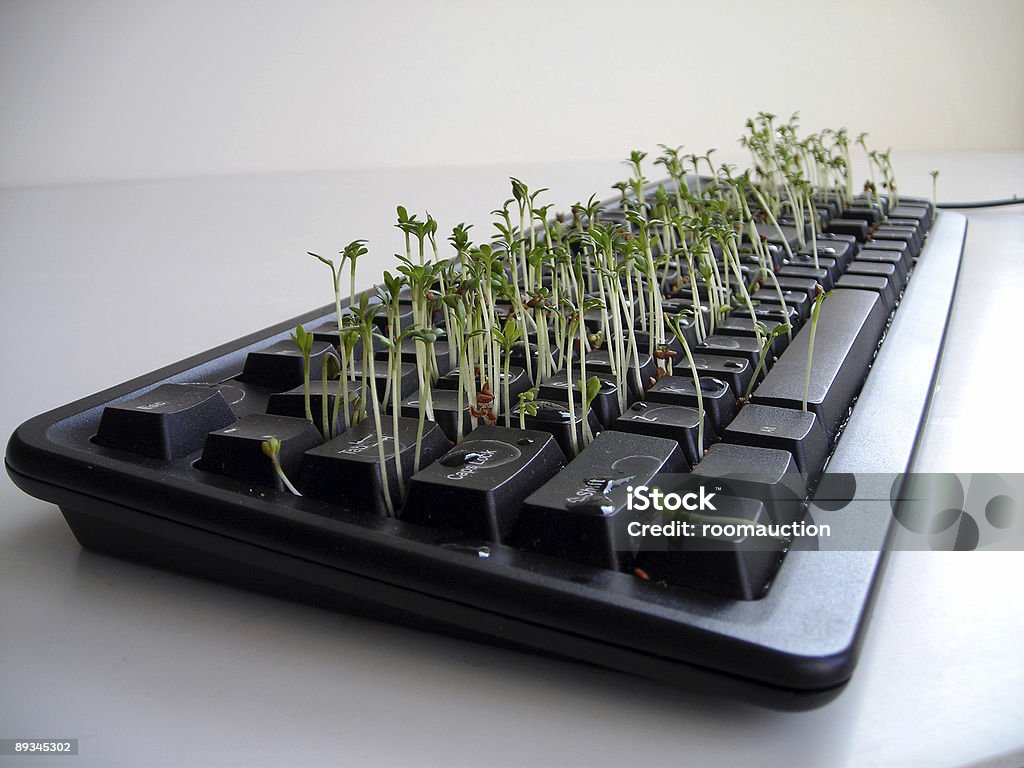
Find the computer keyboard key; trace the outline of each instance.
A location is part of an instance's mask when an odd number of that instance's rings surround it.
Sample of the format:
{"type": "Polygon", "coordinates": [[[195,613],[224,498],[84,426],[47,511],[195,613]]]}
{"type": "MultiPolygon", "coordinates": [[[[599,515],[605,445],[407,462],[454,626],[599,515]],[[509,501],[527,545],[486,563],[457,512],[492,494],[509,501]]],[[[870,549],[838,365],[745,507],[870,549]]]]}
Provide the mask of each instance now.
{"type": "MultiPolygon", "coordinates": [[[[667,328],[667,337],[664,341],[665,348],[669,351],[675,353],[675,357],[681,357],[684,353],[682,344],[667,328]]],[[[638,349],[647,351],[649,349],[651,334],[645,331],[635,331],[634,334],[637,344],[638,349]]],[[[692,337],[694,342],[691,345],[691,350],[696,344],[696,333],[694,329],[692,337]]],[[[689,344],[689,337],[687,341],[689,344]]],[[[684,336],[686,335],[684,330],[684,336]]]]}
{"type": "Polygon", "coordinates": [[[864,243],[868,237],[869,229],[869,223],[861,219],[852,219],[843,217],[834,219],[829,222],[828,231],[832,233],[852,235],[859,243],[864,243]]]}
{"type": "MultiPolygon", "coordinates": [[[[246,357],[243,372],[238,378],[243,381],[279,391],[287,390],[304,383],[304,362],[302,354],[296,344],[289,339],[277,342],[263,349],[251,352],[246,357]]],[[[318,379],[321,374],[321,366],[326,355],[333,350],[331,343],[313,340],[310,358],[311,378],[318,379]]]]}
{"type": "Polygon", "coordinates": [[[824,430],[813,412],[750,403],[741,409],[737,415],[725,429],[722,440],[728,443],[785,450],[792,454],[799,470],[811,483],[816,482],[829,454],[829,442],[824,430]]]}
{"type": "MultiPolygon", "coordinates": [[[[816,339],[811,358],[810,380],[808,390],[808,408],[816,413],[831,441],[846,416],[854,396],[859,392],[885,327],[888,315],[884,302],[877,291],[836,288],[822,303],[816,329],[816,339]]],[[[797,409],[802,409],[811,328],[808,324],[794,336],[792,342],[754,393],[757,403],[797,409]]]]}
{"type": "Polygon", "coordinates": [[[900,219],[890,216],[885,222],[890,226],[896,226],[911,230],[913,233],[914,243],[914,247],[920,251],[925,244],[925,230],[918,219],[900,219]]]}
{"type": "Polygon", "coordinates": [[[781,323],[789,323],[794,333],[803,325],[803,319],[800,314],[799,310],[795,307],[787,306],[784,312],[782,305],[772,304],[758,304],[754,306],[755,317],[765,322],[771,321],[781,323]]]}
{"type": "Polygon", "coordinates": [[[885,278],[890,284],[894,294],[898,296],[904,286],[904,281],[900,276],[898,268],[895,264],[863,259],[859,257],[848,266],[847,274],[865,275],[885,278]]]}
{"type": "MultiPolygon", "coordinates": [[[[306,452],[299,475],[299,488],[307,496],[354,510],[368,509],[379,515],[387,515],[379,454],[378,434],[372,417],[360,422],[341,435],[306,452]]],[[[418,419],[400,417],[398,425],[398,454],[404,482],[408,483],[413,473],[417,448],[418,419]]],[[[438,424],[427,421],[420,446],[420,469],[426,468],[450,449],[450,443],[438,424]]],[[[383,445],[387,479],[393,505],[397,508],[400,498],[398,479],[395,463],[396,444],[392,418],[382,418],[383,445]]]]}
{"type": "MultiPolygon", "coordinates": [[[[310,329],[309,332],[313,334],[315,340],[329,343],[338,350],[341,345],[341,335],[336,322],[328,322],[310,329]]],[[[362,340],[360,336],[355,342],[352,349],[352,359],[360,358],[362,351],[362,340]]],[[[373,342],[373,347],[375,351],[385,348],[375,335],[373,342]]]]}
{"type": "MultiPolygon", "coordinates": [[[[735,416],[737,409],[737,397],[728,383],[720,379],[708,376],[699,376],[702,404],[711,429],[716,435],[720,435],[725,427],[735,416]]],[[[646,403],[660,403],[695,408],[699,406],[693,379],[691,375],[673,375],[663,377],[646,393],[646,403]]]]}
{"type": "Polygon", "coordinates": [[[898,252],[905,261],[909,267],[913,261],[912,250],[910,244],[904,239],[878,239],[870,238],[864,245],[863,249],[893,251],[898,252]]]}
{"type": "MultiPolygon", "coordinates": [[[[543,431],[552,434],[564,454],[570,457],[574,455],[573,431],[575,433],[575,447],[582,448],[584,438],[582,409],[575,408],[571,414],[567,403],[549,400],[534,400],[536,413],[531,415],[528,409],[524,421],[527,429],[543,431]]],[[[597,434],[602,427],[591,409],[587,422],[592,434],[597,434]]],[[[519,405],[513,407],[512,418],[514,424],[520,424],[519,405]]]]}
{"type": "Polygon", "coordinates": [[[815,200],[815,207],[820,212],[825,210],[828,214],[829,218],[835,218],[840,214],[839,205],[836,199],[828,199],[824,201],[820,200],[815,200]]]}
{"type": "MultiPolygon", "coordinates": [[[[508,394],[512,402],[516,402],[519,395],[532,387],[524,369],[517,366],[509,366],[508,373],[508,394]]],[[[457,390],[461,384],[461,377],[457,368],[441,376],[440,376],[433,389],[457,390]]],[[[501,386],[501,396],[504,397],[506,393],[504,388],[505,376],[504,369],[499,374],[497,387],[493,382],[488,381],[488,386],[494,391],[501,386]]],[[[478,391],[481,387],[478,370],[474,377],[474,391],[478,391]]]]}
{"type": "MultiPolygon", "coordinates": [[[[754,327],[754,321],[748,316],[737,315],[721,321],[716,325],[716,334],[749,338],[756,338],[754,327]]],[[[788,344],[788,335],[784,333],[777,334],[771,344],[770,353],[776,357],[782,353],[788,344]]],[[[769,334],[782,323],[776,320],[762,320],[758,318],[759,322],[763,323],[764,327],[761,334],[769,334]]]]}
{"type": "MultiPolygon", "coordinates": [[[[785,291],[790,291],[802,293],[810,296],[814,295],[817,286],[821,284],[820,281],[812,278],[779,273],[777,277],[778,286],[785,291]]],[[[770,284],[769,290],[774,290],[774,285],[770,284]]]]}
{"type": "MultiPolygon", "coordinates": [[[[651,382],[655,377],[657,366],[656,361],[646,350],[638,348],[637,355],[639,366],[637,366],[632,355],[628,356],[626,380],[627,385],[635,394],[639,394],[651,386],[651,382]]],[[[609,377],[613,375],[608,349],[596,349],[587,354],[588,379],[591,373],[609,377]]],[[[578,360],[576,364],[578,369],[578,360]]]]}
{"type": "Polygon", "coordinates": [[[907,244],[912,258],[916,258],[919,254],[919,250],[914,230],[909,228],[886,225],[883,225],[876,228],[872,233],[871,239],[874,241],[888,241],[903,242],[907,244]]]}
{"type": "Polygon", "coordinates": [[[729,495],[759,500],[765,504],[772,519],[779,523],[789,523],[799,519],[803,514],[803,500],[806,495],[806,483],[792,454],[787,450],[722,442],[711,446],[701,461],[681,483],[694,488],[701,485],[708,489],[729,495]]]}
{"type": "MultiPolygon", "coordinates": [[[[598,374],[591,372],[588,364],[587,379],[597,374],[601,385],[591,405],[592,410],[602,427],[609,427],[620,415],[617,386],[607,373],[598,374]]],[[[570,387],[563,373],[556,373],[552,378],[539,386],[538,398],[568,404],[570,387]]],[[[576,383],[580,380],[577,378],[571,389],[573,399],[576,407],[580,408],[582,404],[582,394],[576,383]]],[[[636,394],[627,391],[627,404],[636,401],[636,394]]]]}
{"type": "MultiPolygon", "coordinates": [[[[450,389],[432,389],[431,397],[433,420],[442,430],[449,440],[455,441],[458,435],[459,417],[459,391],[450,389]]],[[[417,392],[402,400],[400,415],[409,418],[418,419],[419,415],[420,399],[417,392]]],[[[471,404],[467,397],[463,392],[461,413],[463,436],[473,430],[471,404]]],[[[501,405],[502,413],[505,405],[501,405]]]]}
{"type": "MultiPolygon", "coordinates": [[[[683,337],[691,348],[697,344],[697,317],[689,311],[693,305],[682,310],[670,311],[663,307],[664,311],[672,325],[678,324],[679,329],[683,337]]],[[[678,350],[682,354],[681,348],[682,344],[678,340],[670,328],[666,324],[666,334],[671,348],[678,350]]],[[[701,307],[702,314],[706,314],[706,307],[701,307]]],[[[640,349],[646,349],[645,345],[640,345],[640,349]]],[[[639,335],[636,341],[640,342],[639,335]]],[[[707,322],[705,317],[705,327],[707,322]]]]}
{"type": "MultiPolygon", "coordinates": [[[[833,232],[824,232],[819,234],[816,240],[819,258],[823,256],[835,258],[841,269],[855,256],[861,247],[856,237],[852,235],[833,232]]],[[[813,253],[808,245],[800,253],[813,253]]]]}
{"type": "Polygon", "coordinates": [[[754,600],[764,595],[781,562],[788,543],[785,539],[768,536],[756,536],[756,526],[774,524],[760,500],[716,494],[712,502],[717,510],[704,513],[681,513],[664,519],[663,525],[673,520],[693,526],[691,535],[644,537],[637,559],[637,568],[651,580],[680,586],[742,600],[754,600]]]}
{"type": "Polygon", "coordinates": [[[811,303],[811,296],[803,292],[782,289],[782,300],[773,285],[772,287],[764,287],[750,295],[751,299],[763,307],[776,307],[781,308],[781,301],[785,302],[787,308],[796,310],[802,321],[807,319],[811,303]]]}
{"type": "Polygon", "coordinates": [[[532,342],[527,345],[526,342],[521,341],[513,345],[510,354],[510,359],[511,365],[525,370],[527,367],[526,363],[528,355],[531,359],[532,371],[537,371],[539,350],[536,344],[532,342]]]}
{"type": "MultiPolygon", "coordinates": [[[[707,337],[704,342],[696,347],[695,351],[701,354],[718,356],[731,358],[740,357],[746,360],[750,366],[752,372],[756,368],[761,356],[761,348],[755,337],[738,336],[720,333],[720,329],[716,329],[716,333],[707,337]]],[[[759,377],[763,377],[765,371],[770,369],[772,362],[772,356],[769,352],[765,359],[765,367],[759,377]]]]}
{"type": "MultiPolygon", "coordinates": [[[[745,358],[729,355],[709,354],[705,352],[693,352],[692,357],[698,377],[712,377],[726,382],[736,396],[742,396],[747,392],[753,373],[753,367],[745,358]]],[[[673,374],[678,377],[689,378],[692,384],[691,370],[689,360],[685,358],[673,362],[673,374]]]]}
{"type": "Polygon", "coordinates": [[[841,277],[837,284],[837,288],[873,291],[879,294],[884,303],[887,314],[895,308],[896,294],[894,287],[887,278],[878,276],[853,273],[849,272],[841,277]]]}
{"type": "MultiPolygon", "coordinates": [[[[842,274],[845,263],[840,265],[836,258],[819,254],[817,268],[812,254],[795,253],[792,258],[787,256],[783,259],[779,274],[783,274],[792,268],[821,269],[826,271],[833,282],[842,274]]],[[[762,287],[773,287],[770,279],[762,282],[762,287]]],[[[814,273],[807,276],[815,277],[814,273]]]]}
{"type": "MultiPolygon", "coordinates": [[[[425,345],[412,339],[406,339],[402,342],[400,356],[403,363],[418,365],[417,347],[421,348],[424,361],[428,360],[429,352],[425,345]]],[[[433,343],[433,351],[436,362],[436,369],[439,375],[447,374],[451,369],[449,358],[449,349],[446,341],[440,340],[433,343]]],[[[376,360],[387,360],[390,352],[386,349],[375,351],[374,356],[376,360]]]]}
{"type": "Polygon", "coordinates": [[[908,265],[899,252],[882,250],[870,249],[865,248],[858,256],[858,261],[863,262],[885,264],[891,264],[896,268],[897,282],[901,291],[906,285],[909,273],[908,265]]]}
{"type": "Polygon", "coordinates": [[[279,462],[287,477],[294,483],[298,475],[304,452],[322,443],[323,439],[318,429],[307,419],[267,414],[250,414],[224,428],[210,432],[206,439],[202,454],[197,467],[202,470],[232,477],[238,480],[276,487],[280,490],[283,484],[276,474],[272,461],[263,451],[262,443],[276,437],[280,442],[279,462]]]}
{"type": "Polygon", "coordinates": [[[912,247],[919,253],[924,241],[924,231],[916,219],[898,219],[890,217],[887,221],[886,225],[911,231],[913,235],[912,247]]]}
{"type": "MultiPolygon", "coordinates": [[[[265,413],[300,418],[305,418],[305,386],[301,385],[285,392],[270,394],[265,413]]],[[[322,431],[323,413],[323,397],[321,381],[313,382],[310,389],[310,408],[315,426],[322,431]]],[[[328,414],[328,424],[333,417],[336,400],[340,402],[341,398],[336,398],[337,380],[330,380],[328,384],[327,396],[328,414]]],[[[349,408],[350,412],[356,407],[361,390],[360,383],[350,381],[348,387],[349,408]]],[[[345,420],[339,409],[338,423],[332,426],[335,430],[344,429],[345,420]]]]}
{"type": "Polygon", "coordinates": [[[637,543],[628,531],[629,522],[651,520],[653,512],[638,512],[627,508],[629,488],[648,484],[660,472],[685,472],[685,460],[678,444],[672,440],[613,431],[605,431],[553,478],[526,498],[510,540],[515,547],[615,570],[623,570],[635,554],[637,543]]]}
{"type": "Polygon", "coordinates": [[[904,270],[909,274],[914,265],[914,258],[912,250],[907,242],[900,240],[879,240],[871,239],[865,245],[864,249],[873,252],[881,252],[893,254],[899,258],[904,270]]]}
{"type": "Polygon", "coordinates": [[[882,193],[878,193],[877,191],[869,196],[865,193],[861,193],[854,195],[847,205],[863,207],[873,207],[878,206],[884,214],[887,214],[889,208],[890,200],[889,195],[882,193]]]}
{"type": "Polygon", "coordinates": [[[866,221],[870,225],[879,224],[882,220],[884,216],[877,206],[859,206],[858,205],[845,207],[842,213],[842,218],[866,221]]]}
{"type": "MultiPolygon", "coordinates": [[[[704,451],[698,449],[699,421],[697,409],[691,407],[642,402],[636,402],[610,426],[614,430],[674,440],[679,444],[690,466],[696,465],[704,451]]],[[[715,435],[705,413],[704,450],[708,447],[715,435]]]]}
{"type": "MultiPolygon", "coordinates": [[[[777,229],[775,225],[768,222],[756,222],[755,226],[760,237],[767,240],[768,244],[782,245],[785,240],[793,251],[799,246],[799,239],[797,230],[794,226],[782,225],[777,229]],[[778,233],[781,228],[782,236],[778,233]]],[[[741,241],[749,243],[750,241],[745,230],[741,241]]]]}
{"type": "Polygon", "coordinates": [[[163,384],[142,395],[104,408],[94,441],[100,445],[127,451],[156,459],[171,460],[185,456],[202,448],[208,432],[227,426],[236,420],[236,416],[219,390],[214,387],[186,384],[163,384]]]}
{"type": "Polygon", "coordinates": [[[900,205],[893,208],[889,213],[890,217],[897,219],[912,219],[917,221],[923,233],[927,233],[931,225],[931,212],[927,207],[915,205],[907,204],[901,201],[900,205]]]}
{"type": "Polygon", "coordinates": [[[465,437],[463,441],[433,464],[413,476],[406,501],[400,515],[401,519],[419,524],[458,532],[467,536],[494,542],[503,542],[514,525],[524,499],[555,476],[565,464],[565,458],[551,434],[537,431],[481,425],[465,437]]]}
{"type": "Polygon", "coordinates": [[[785,265],[777,274],[777,278],[780,282],[780,287],[787,287],[781,285],[782,278],[797,278],[810,280],[821,285],[824,290],[831,290],[834,284],[833,275],[829,270],[821,267],[815,268],[812,261],[810,266],[785,265]]]}
{"type": "MultiPolygon", "coordinates": [[[[399,398],[409,397],[419,389],[419,377],[418,370],[415,364],[402,362],[399,366],[399,398]]],[[[372,366],[374,385],[378,401],[383,402],[387,392],[390,400],[390,391],[388,385],[391,377],[387,360],[374,360],[372,366]]],[[[356,383],[362,382],[363,360],[356,360],[352,365],[351,370],[354,371],[356,383]]]]}

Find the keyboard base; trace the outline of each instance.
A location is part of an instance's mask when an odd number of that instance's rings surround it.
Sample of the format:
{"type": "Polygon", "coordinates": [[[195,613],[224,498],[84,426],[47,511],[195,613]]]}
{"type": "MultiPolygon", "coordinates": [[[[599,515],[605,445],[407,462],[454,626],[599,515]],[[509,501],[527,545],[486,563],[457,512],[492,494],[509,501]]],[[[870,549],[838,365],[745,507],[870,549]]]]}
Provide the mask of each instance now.
{"type": "Polygon", "coordinates": [[[807,711],[821,706],[839,696],[846,684],[810,691],[776,687],[612,645],[407,590],[394,589],[361,576],[175,522],[27,478],[7,468],[16,484],[31,495],[56,503],[80,545],[90,551],[317,607],[517,651],[525,651],[563,660],[581,662],[651,679],[688,691],[726,696],[780,711],[807,711]]]}

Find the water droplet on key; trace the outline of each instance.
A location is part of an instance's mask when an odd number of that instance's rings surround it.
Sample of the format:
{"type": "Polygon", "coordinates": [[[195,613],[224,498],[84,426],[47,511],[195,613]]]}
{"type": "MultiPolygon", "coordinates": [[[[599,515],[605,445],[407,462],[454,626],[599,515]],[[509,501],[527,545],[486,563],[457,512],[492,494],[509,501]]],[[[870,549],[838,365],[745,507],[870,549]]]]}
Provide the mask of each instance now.
{"type": "MultiPolygon", "coordinates": [[[[613,500],[603,493],[595,493],[587,497],[573,500],[568,502],[567,506],[573,509],[590,512],[603,515],[608,515],[614,513],[615,509],[615,504],[613,500]]],[[[586,483],[590,485],[590,479],[586,483]]]]}
{"type": "Polygon", "coordinates": [[[446,467],[458,467],[477,459],[481,456],[478,452],[466,450],[453,450],[439,459],[437,462],[446,467]]]}
{"type": "Polygon", "coordinates": [[[536,418],[543,421],[566,422],[570,421],[570,415],[565,406],[551,401],[536,401],[537,409],[536,418]]]}
{"type": "Polygon", "coordinates": [[[522,438],[517,441],[517,444],[523,446],[532,445],[535,441],[531,438],[522,438]]]}
{"type": "Polygon", "coordinates": [[[702,377],[699,379],[702,392],[707,392],[712,393],[720,391],[726,387],[725,383],[718,379],[707,377],[702,377]]]}
{"type": "Polygon", "coordinates": [[[443,549],[474,555],[482,559],[491,557],[491,548],[487,545],[478,544],[466,541],[443,541],[438,543],[438,546],[443,549]]]}

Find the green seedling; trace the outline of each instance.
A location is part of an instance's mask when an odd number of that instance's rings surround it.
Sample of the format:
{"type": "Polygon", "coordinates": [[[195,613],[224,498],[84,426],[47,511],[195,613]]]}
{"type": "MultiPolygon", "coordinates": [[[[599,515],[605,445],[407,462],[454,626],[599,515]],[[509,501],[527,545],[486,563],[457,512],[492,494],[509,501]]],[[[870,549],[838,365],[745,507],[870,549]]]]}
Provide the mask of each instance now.
{"type": "MultiPolygon", "coordinates": [[[[352,308],[357,321],[364,350],[361,390],[362,408],[365,414],[365,402],[369,400],[372,407],[380,472],[386,510],[389,517],[394,517],[395,510],[388,478],[386,457],[384,449],[385,438],[382,427],[381,409],[376,390],[376,378],[373,372],[372,353],[374,337],[374,319],[378,306],[370,303],[370,296],[365,292],[360,299],[359,306],[352,308]]],[[[392,438],[395,443],[393,453],[397,476],[400,452],[399,436],[396,432],[392,438]]]]}
{"type": "Polygon", "coordinates": [[[336,388],[334,408],[332,424],[337,425],[339,421],[339,412],[344,414],[343,424],[346,429],[357,423],[364,414],[360,415],[358,408],[354,407],[350,414],[349,392],[350,368],[353,361],[354,351],[360,339],[359,329],[351,325],[340,330],[338,352],[341,368],[336,388]]]}
{"type": "Polygon", "coordinates": [[[666,322],[673,334],[681,344],[688,362],[696,393],[698,416],[698,452],[703,456],[704,446],[704,429],[705,413],[702,394],[697,366],[695,365],[689,345],[681,329],[681,316],[666,317],[666,322]]]}
{"type": "Polygon", "coordinates": [[[816,285],[815,294],[810,313],[810,328],[808,342],[808,349],[805,373],[804,391],[802,402],[802,410],[807,413],[808,407],[809,387],[816,328],[821,307],[825,300],[833,292],[825,292],[820,285],[816,285]]]}
{"type": "Polygon", "coordinates": [[[601,380],[596,376],[592,376],[584,383],[583,378],[577,381],[577,388],[581,394],[582,409],[581,412],[583,424],[583,434],[584,446],[590,445],[594,438],[592,431],[589,425],[589,415],[593,401],[597,396],[601,389],[601,380]]]}
{"type": "Polygon", "coordinates": [[[311,407],[310,381],[311,377],[311,352],[314,339],[312,334],[306,332],[302,325],[298,325],[291,335],[291,340],[295,343],[303,357],[304,395],[305,417],[313,423],[313,417],[311,407]]]}
{"type": "Polygon", "coordinates": [[[315,258],[324,264],[331,270],[332,278],[332,287],[335,300],[336,316],[339,330],[342,326],[343,315],[341,303],[341,289],[340,285],[341,275],[341,268],[344,264],[339,265],[335,265],[334,261],[312,252],[307,252],[307,254],[315,258]]]}
{"type": "Polygon", "coordinates": [[[287,490],[296,496],[302,496],[298,489],[292,484],[286,475],[280,463],[279,457],[281,446],[280,440],[276,437],[273,437],[261,443],[262,452],[271,460],[276,475],[287,490]]]}
{"type": "Polygon", "coordinates": [[[760,328],[759,338],[762,340],[759,355],[758,363],[754,370],[752,377],[746,392],[746,399],[750,399],[759,376],[766,364],[771,347],[775,339],[784,334],[789,334],[791,329],[789,323],[781,323],[768,332],[767,327],[763,322],[756,320],[755,322],[760,328]]]}
{"type": "Polygon", "coordinates": [[[518,395],[518,401],[519,425],[522,430],[526,430],[526,418],[536,416],[538,412],[538,405],[536,401],[539,391],[539,387],[534,387],[518,395]]]}
{"type": "Polygon", "coordinates": [[[576,421],[575,408],[575,399],[573,395],[572,361],[573,344],[572,340],[575,336],[577,326],[581,323],[581,313],[573,306],[569,300],[565,298],[564,303],[569,313],[569,333],[570,341],[567,345],[565,359],[565,372],[567,388],[568,409],[570,417],[570,438],[573,455],[577,455],[579,451],[575,426],[576,421]]]}
{"type": "MultiPolygon", "coordinates": [[[[419,471],[421,463],[422,440],[425,428],[425,423],[428,417],[433,420],[431,385],[431,378],[428,372],[420,370],[420,389],[418,399],[418,423],[413,474],[419,471]]],[[[433,345],[440,336],[435,329],[408,329],[403,336],[413,340],[418,344],[425,345],[428,359],[433,350],[433,345]]],[[[397,398],[394,409],[398,410],[397,398]]]]}
{"type": "Polygon", "coordinates": [[[335,299],[336,317],[339,330],[343,327],[343,312],[341,304],[341,283],[344,267],[348,262],[350,279],[349,306],[354,308],[355,300],[356,264],[359,257],[367,253],[366,240],[357,240],[350,243],[340,252],[341,258],[338,265],[332,260],[311,252],[306,253],[324,264],[332,271],[332,286],[335,299]]]}
{"type": "MultiPolygon", "coordinates": [[[[348,262],[349,268],[349,307],[355,307],[355,291],[357,263],[359,257],[368,253],[368,249],[366,246],[366,240],[356,240],[351,242],[340,252],[342,256],[342,263],[348,262]]],[[[339,330],[341,327],[341,322],[339,316],[339,330]]]]}
{"type": "MultiPolygon", "coordinates": [[[[416,218],[415,214],[409,215],[406,208],[400,205],[396,208],[398,222],[395,226],[403,232],[405,245],[406,259],[412,263],[411,237],[419,232],[423,223],[416,218]]],[[[421,251],[421,259],[420,263],[422,264],[422,248],[421,251]]]]}
{"type": "MultiPolygon", "coordinates": [[[[327,353],[321,366],[321,433],[327,441],[335,436],[336,421],[331,422],[329,412],[328,379],[340,376],[341,370],[341,364],[339,356],[331,349],[327,353]]],[[[336,407],[334,413],[336,419],[337,411],[336,407]]]]}
{"type": "Polygon", "coordinates": [[[509,428],[511,419],[510,384],[510,362],[512,350],[522,337],[522,330],[516,323],[513,317],[509,317],[501,330],[492,326],[491,333],[502,349],[503,367],[502,382],[505,407],[505,426],[509,428]]]}

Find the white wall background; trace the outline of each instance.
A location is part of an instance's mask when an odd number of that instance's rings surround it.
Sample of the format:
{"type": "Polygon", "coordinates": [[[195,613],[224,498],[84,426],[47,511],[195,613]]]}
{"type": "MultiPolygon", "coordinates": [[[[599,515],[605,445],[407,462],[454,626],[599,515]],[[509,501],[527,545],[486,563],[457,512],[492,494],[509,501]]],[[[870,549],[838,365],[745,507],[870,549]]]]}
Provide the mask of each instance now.
{"type": "Polygon", "coordinates": [[[427,2],[245,2],[241,0],[0,0],[0,186],[350,167],[511,163],[621,158],[632,148],[654,148],[658,142],[732,148],[747,116],[763,108],[782,114],[800,109],[807,128],[847,125],[852,131],[868,130],[879,146],[901,151],[920,149],[1003,149],[1024,147],[1024,45],[1024,3],[1019,0],[906,0],[665,2],[492,0],[427,2]]]}

